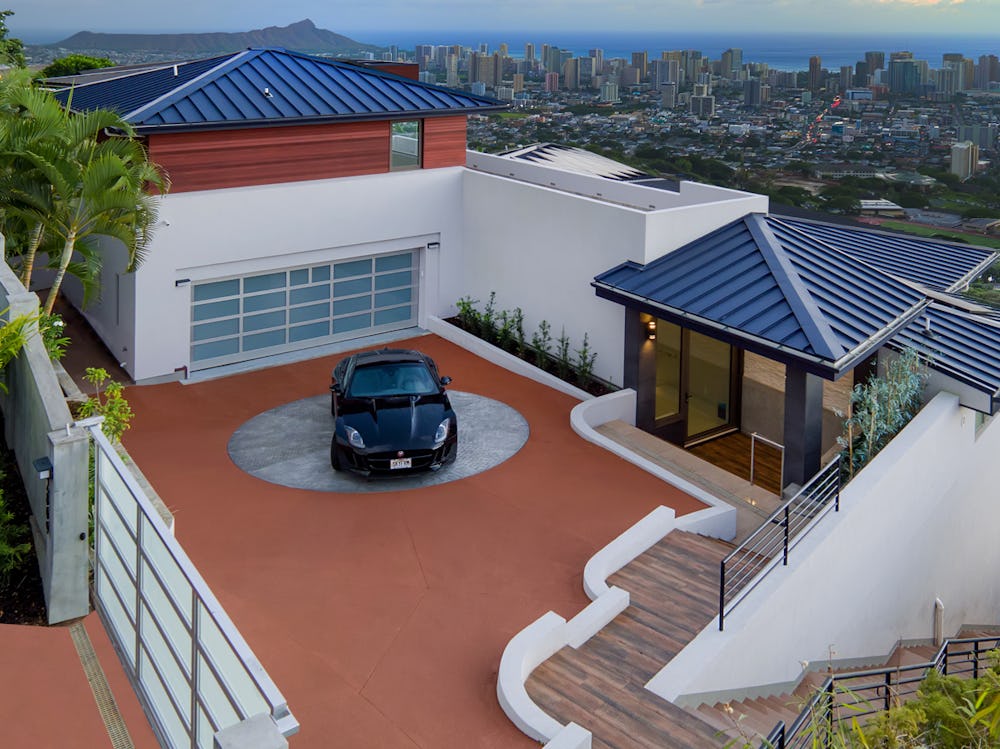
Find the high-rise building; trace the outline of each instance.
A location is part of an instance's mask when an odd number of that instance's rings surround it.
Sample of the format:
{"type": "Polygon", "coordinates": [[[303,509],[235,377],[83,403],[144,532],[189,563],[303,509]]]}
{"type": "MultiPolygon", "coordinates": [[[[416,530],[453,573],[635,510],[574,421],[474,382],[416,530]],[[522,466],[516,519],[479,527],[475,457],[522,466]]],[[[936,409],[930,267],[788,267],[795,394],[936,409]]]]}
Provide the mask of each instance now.
{"type": "Polygon", "coordinates": [[[763,107],[768,103],[770,96],[770,87],[759,78],[752,78],[743,82],[744,102],[744,106],[756,109],[763,107]]]}
{"type": "Polygon", "coordinates": [[[987,124],[965,125],[958,128],[958,139],[961,141],[969,141],[978,146],[980,150],[992,151],[998,146],[998,131],[1000,131],[1000,126],[996,123],[987,124]]]}
{"type": "Polygon", "coordinates": [[[708,119],[714,116],[715,97],[710,95],[708,96],[691,96],[690,101],[690,112],[696,116],[708,119]]]}
{"type": "Polygon", "coordinates": [[[590,56],[577,58],[578,63],[579,75],[579,87],[584,89],[593,87],[593,81],[595,73],[594,68],[594,59],[590,56]]]}
{"type": "Polygon", "coordinates": [[[865,87],[869,85],[869,69],[867,61],[858,61],[855,66],[854,73],[854,87],[865,87]]]}
{"type": "Polygon", "coordinates": [[[912,52],[892,52],[890,58],[888,73],[888,83],[890,92],[897,94],[913,94],[919,91],[923,80],[921,68],[918,61],[913,59],[912,52]]]}
{"type": "Polygon", "coordinates": [[[498,52],[501,57],[509,57],[509,45],[505,42],[500,44],[498,48],[498,52]]]}
{"type": "Polygon", "coordinates": [[[559,90],[559,74],[554,72],[550,72],[545,75],[544,88],[545,92],[554,92],[559,90]]]}
{"type": "Polygon", "coordinates": [[[742,49],[738,48],[729,48],[722,53],[720,60],[720,75],[724,78],[731,78],[742,69],[742,49]]]}
{"type": "Polygon", "coordinates": [[[946,97],[954,96],[960,89],[959,78],[960,80],[960,71],[954,67],[946,65],[935,72],[934,88],[936,92],[946,97]]]}
{"type": "Polygon", "coordinates": [[[633,52],[631,56],[632,62],[632,67],[636,68],[639,72],[639,80],[641,81],[646,79],[648,74],[648,52],[644,51],[639,52],[633,52]]]}
{"type": "Polygon", "coordinates": [[[988,90],[990,82],[995,81],[1000,81],[1000,59],[995,55],[981,55],[975,67],[974,80],[974,88],[982,90],[988,90]]]}
{"type": "Polygon", "coordinates": [[[878,51],[867,51],[865,54],[865,61],[867,65],[868,75],[874,75],[876,70],[884,69],[885,63],[885,57],[884,52],[878,51]]]}
{"type": "Polygon", "coordinates": [[[809,59],[808,84],[808,88],[813,91],[818,90],[822,87],[823,79],[823,73],[821,60],[821,56],[811,56],[809,59]]]}
{"type": "Polygon", "coordinates": [[[677,103],[678,84],[673,82],[660,85],[661,99],[661,107],[664,109],[671,109],[675,107],[677,103]]]}
{"type": "Polygon", "coordinates": [[[512,87],[514,93],[521,93],[524,89],[524,74],[520,73],[515,73],[513,76],[513,82],[512,87]]]}
{"type": "Polygon", "coordinates": [[[600,90],[600,101],[603,103],[615,103],[619,102],[619,92],[618,85],[613,82],[606,82],[601,85],[600,90]]]}
{"type": "Polygon", "coordinates": [[[459,57],[455,54],[448,54],[446,61],[446,85],[449,87],[456,87],[459,85],[458,66],[459,57]]]}
{"type": "Polygon", "coordinates": [[[588,55],[594,60],[593,65],[594,75],[601,75],[604,71],[604,50],[596,48],[588,50],[588,55]]]}
{"type": "Polygon", "coordinates": [[[845,66],[841,66],[840,71],[840,77],[839,90],[843,92],[852,87],[854,79],[854,68],[850,64],[845,66]]]}
{"type": "Polygon", "coordinates": [[[481,43],[478,50],[480,55],[485,55],[489,54],[489,47],[488,43],[481,43]]]}
{"type": "Polygon", "coordinates": [[[974,176],[978,163],[978,146],[970,141],[956,143],[952,146],[951,157],[951,173],[957,175],[963,182],[974,176]]]}
{"type": "Polygon", "coordinates": [[[639,84],[640,80],[640,70],[634,66],[626,66],[621,69],[619,77],[621,87],[622,86],[634,86],[639,84]]]}
{"type": "Polygon", "coordinates": [[[580,58],[574,57],[564,62],[562,70],[563,78],[563,88],[570,90],[574,90],[580,88],[580,58]]]}
{"type": "Polygon", "coordinates": [[[524,59],[529,62],[534,62],[535,58],[535,46],[532,42],[525,43],[524,59]]]}

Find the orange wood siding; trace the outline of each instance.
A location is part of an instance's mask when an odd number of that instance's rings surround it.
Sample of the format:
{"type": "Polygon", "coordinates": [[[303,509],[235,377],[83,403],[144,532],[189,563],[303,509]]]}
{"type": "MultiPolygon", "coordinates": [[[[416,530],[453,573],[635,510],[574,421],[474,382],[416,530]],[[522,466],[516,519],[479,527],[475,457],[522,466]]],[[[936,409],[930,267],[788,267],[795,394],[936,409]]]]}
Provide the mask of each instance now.
{"type": "MultiPolygon", "coordinates": [[[[171,193],[298,181],[389,172],[389,121],[371,122],[277,127],[149,135],[149,157],[166,171],[171,180],[171,193]]],[[[464,150],[464,116],[461,123],[464,150]]]]}
{"type": "Polygon", "coordinates": [[[466,162],[467,135],[466,130],[467,118],[463,116],[430,118],[424,120],[423,129],[423,168],[435,168],[453,166],[464,166],[466,162]]]}

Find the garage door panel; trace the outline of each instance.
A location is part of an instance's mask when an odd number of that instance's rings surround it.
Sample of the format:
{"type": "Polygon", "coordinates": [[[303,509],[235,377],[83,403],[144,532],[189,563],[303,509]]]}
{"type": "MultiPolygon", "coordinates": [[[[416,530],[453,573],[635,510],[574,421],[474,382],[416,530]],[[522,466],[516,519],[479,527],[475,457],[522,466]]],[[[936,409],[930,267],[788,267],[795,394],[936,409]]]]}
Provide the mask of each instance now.
{"type": "Polygon", "coordinates": [[[408,327],[416,322],[417,253],[409,251],[275,271],[237,278],[212,280],[194,284],[192,289],[191,368],[195,370],[349,338],[408,327]]]}

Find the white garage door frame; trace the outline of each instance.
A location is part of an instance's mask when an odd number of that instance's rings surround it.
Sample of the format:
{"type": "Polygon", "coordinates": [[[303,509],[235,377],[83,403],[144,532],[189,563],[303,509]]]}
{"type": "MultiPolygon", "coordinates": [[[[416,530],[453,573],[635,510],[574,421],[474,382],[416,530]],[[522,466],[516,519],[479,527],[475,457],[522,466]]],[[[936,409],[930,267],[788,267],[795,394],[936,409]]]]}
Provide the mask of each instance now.
{"type": "Polygon", "coordinates": [[[190,312],[190,371],[197,371],[415,326],[420,312],[423,244],[416,244],[407,248],[344,257],[338,252],[336,258],[266,270],[199,279],[191,285],[190,312]]]}

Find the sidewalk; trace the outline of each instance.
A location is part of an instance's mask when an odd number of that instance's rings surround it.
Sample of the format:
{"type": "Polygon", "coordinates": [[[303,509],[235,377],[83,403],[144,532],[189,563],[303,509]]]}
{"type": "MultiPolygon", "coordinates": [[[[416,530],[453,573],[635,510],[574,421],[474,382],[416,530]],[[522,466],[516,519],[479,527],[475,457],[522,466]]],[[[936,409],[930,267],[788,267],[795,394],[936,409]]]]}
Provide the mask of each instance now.
{"type": "Polygon", "coordinates": [[[100,747],[155,749],[159,746],[123,671],[97,615],[93,613],[81,621],[82,629],[90,640],[132,742],[112,742],[71,633],[71,625],[46,627],[36,626],[0,625],[0,691],[0,745],[38,749],[96,749],[100,747]]]}

